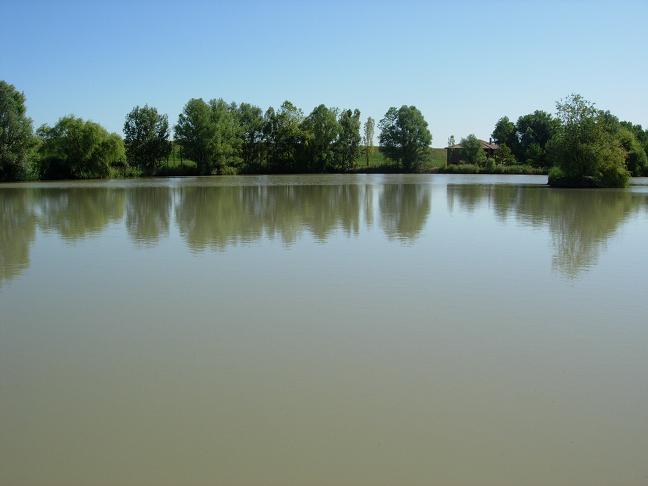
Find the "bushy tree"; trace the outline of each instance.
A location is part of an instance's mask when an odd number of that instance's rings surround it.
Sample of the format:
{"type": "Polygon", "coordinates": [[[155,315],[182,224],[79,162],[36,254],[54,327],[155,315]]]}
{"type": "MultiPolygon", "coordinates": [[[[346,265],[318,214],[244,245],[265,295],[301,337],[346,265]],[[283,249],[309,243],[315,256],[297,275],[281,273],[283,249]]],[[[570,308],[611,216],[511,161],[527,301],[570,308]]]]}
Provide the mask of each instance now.
{"type": "Polygon", "coordinates": [[[461,140],[462,152],[462,158],[466,163],[479,165],[483,165],[486,163],[487,157],[481,142],[474,134],[471,134],[461,140]]]}
{"type": "Polygon", "coordinates": [[[153,174],[164,159],[170,154],[171,146],[169,139],[169,125],[167,115],[159,114],[156,108],[146,105],[143,107],[135,106],[131,112],[127,114],[124,126],[124,142],[128,161],[130,165],[138,167],[146,174],[153,174]]]}
{"type": "Polygon", "coordinates": [[[494,156],[497,163],[501,165],[511,165],[516,164],[516,160],[511,150],[507,144],[504,143],[499,145],[497,150],[495,152],[494,156]]]}
{"type": "Polygon", "coordinates": [[[360,117],[360,111],[356,109],[352,110],[348,109],[341,112],[339,116],[338,123],[340,130],[334,147],[335,153],[334,164],[333,168],[336,170],[347,171],[353,168],[354,164],[360,153],[360,145],[361,139],[360,130],[361,126],[360,117]]]}
{"type": "Polygon", "coordinates": [[[246,103],[241,103],[237,109],[238,122],[241,130],[242,138],[242,147],[241,156],[246,167],[256,169],[261,165],[262,151],[263,129],[264,120],[262,111],[259,107],[246,103]]]}
{"type": "Polygon", "coordinates": [[[507,145],[511,151],[517,150],[519,143],[517,132],[517,128],[515,123],[511,122],[508,117],[504,116],[498,120],[491,135],[495,143],[499,145],[507,145]]]}
{"type": "Polygon", "coordinates": [[[0,81],[0,181],[22,180],[26,174],[29,154],[34,142],[31,119],[26,116],[25,98],[24,94],[16,90],[14,86],[4,81],[0,81]]]}
{"type": "Polygon", "coordinates": [[[633,131],[624,126],[621,126],[618,131],[618,136],[621,146],[626,151],[625,163],[627,170],[634,176],[640,176],[646,173],[646,169],[648,168],[648,158],[644,149],[633,131]]]}
{"type": "Polygon", "coordinates": [[[211,112],[211,118],[214,129],[214,136],[211,146],[212,151],[211,156],[210,173],[217,173],[221,171],[225,168],[230,168],[236,170],[240,168],[242,162],[241,153],[241,149],[243,145],[243,134],[239,124],[235,105],[228,104],[221,99],[209,101],[211,112]]]}
{"type": "Polygon", "coordinates": [[[556,186],[624,187],[628,182],[629,174],[625,166],[626,152],[622,147],[617,133],[611,130],[609,117],[579,95],[572,95],[557,103],[558,116],[562,123],[560,130],[552,139],[548,147],[550,155],[557,165],[550,173],[549,184],[556,186]]]}
{"type": "Polygon", "coordinates": [[[304,146],[307,158],[307,165],[306,169],[310,171],[325,171],[326,169],[335,165],[335,156],[334,143],[340,133],[341,129],[337,119],[337,113],[335,109],[329,108],[322,104],[316,107],[304,120],[302,124],[302,132],[304,139],[304,146]]]}
{"type": "Polygon", "coordinates": [[[634,124],[627,121],[623,121],[619,124],[624,128],[629,129],[635,136],[643,148],[647,155],[648,153],[648,129],[644,129],[640,124],[634,124]]]}
{"type": "Polygon", "coordinates": [[[243,144],[243,134],[239,122],[236,107],[228,104],[221,99],[211,100],[207,103],[201,99],[192,99],[186,105],[175,128],[175,140],[182,148],[183,155],[196,162],[199,172],[205,175],[217,173],[231,167],[237,168],[241,162],[241,148],[243,144]]]}
{"type": "Polygon", "coordinates": [[[212,122],[211,110],[209,105],[203,99],[191,99],[185,106],[183,111],[179,116],[178,122],[175,128],[175,140],[181,148],[183,156],[196,162],[199,172],[203,174],[209,173],[211,168],[212,154],[212,146],[215,135],[215,128],[212,122]]]}
{"type": "Polygon", "coordinates": [[[380,142],[381,150],[386,156],[395,161],[404,169],[410,171],[417,170],[429,156],[429,147],[432,142],[432,137],[422,113],[414,106],[403,105],[399,108],[391,107],[380,122],[380,142]]]}
{"type": "Polygon", "coordinates": [[[520,116],[516,123],[511,122],[508,117],[503,117],[498,120],[492,134],[494,141],[500,145],[506,144],[516,159],[518,161],[541,167],[547,167],[551,164],[546,155],[546,145],[557,132],[560,126],[560,120],[541,110],[537,110],[530,114],[520,116]]]}
{"type": "Polygon", "coordinates": [[[124,144],[120,136],[109,132],[96,123],[72,116],[67,116],[62,118],[52,127],[44,125],[38,129],[37,134],[41,141],[39,149],[39,170],[41,178],[50,179],[73,178],[83,179],[108,177],[111,173],[111,168],[118,163],[123,163],[126,158],[124,144]]]}
{"type": "Polygon", "coordinates": [[[266,112],[264,118],[263,138],[266,149],[268,169],[275,172],[288,172],[303,167],[303,138],[302,123],[304,118],[302,111],[289,101],[285,101],[277,111],[270,107],[266,112]]]}
{"type": "Polygon", "coordinates": [[[546,145],[554,136],[558,132],[560,125],[560,120],[548,113],[540,110],[537,110],[530,114],[522,116],[518,119],[516,126],[519,143],[517,156],[519,160],[538,167],[549,167],[550,163],[546,156],[546,145]]]}

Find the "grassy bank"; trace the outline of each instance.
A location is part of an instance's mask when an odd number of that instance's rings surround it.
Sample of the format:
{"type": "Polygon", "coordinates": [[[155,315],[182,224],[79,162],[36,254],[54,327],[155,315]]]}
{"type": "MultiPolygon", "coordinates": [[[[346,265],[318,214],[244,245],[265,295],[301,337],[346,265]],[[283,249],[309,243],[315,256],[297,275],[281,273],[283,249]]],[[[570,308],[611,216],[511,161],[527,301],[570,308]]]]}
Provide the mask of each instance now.
{"type": "MultiPolygon", "coordinates": [[[[429,159],[418,172],[423,173],[468,174],[511,174],[542,175],[547,174],[546,170],[526,165],[496,165],[489,168],[471,164],[458,164],[446,165],[446,151],[442,148],[430,148],[429,159]]],[[[399,173],[403,172],[402,168],[386,157],[377,146],[370,150],[368,158],[364,149],[361,150],[361,155],[356,159],[354,168],[350,173],[399,173]]],[[[174,145],[169,157],[154,175],[162,177],[171,176],[197,176],[199,173],[195,162],[182,158],[178,146],[174,145]]]]}
{"type": "Polygon", "coordinates": [[[448,174],[499,174],[522,175],[547,175],[547,170],[543,168],[539,168],[528,165],[519,164],[511,165],[497,165],[490,167],[484,167],[472,164],[453,164],[438,169],[434,172],[448,174]]]}

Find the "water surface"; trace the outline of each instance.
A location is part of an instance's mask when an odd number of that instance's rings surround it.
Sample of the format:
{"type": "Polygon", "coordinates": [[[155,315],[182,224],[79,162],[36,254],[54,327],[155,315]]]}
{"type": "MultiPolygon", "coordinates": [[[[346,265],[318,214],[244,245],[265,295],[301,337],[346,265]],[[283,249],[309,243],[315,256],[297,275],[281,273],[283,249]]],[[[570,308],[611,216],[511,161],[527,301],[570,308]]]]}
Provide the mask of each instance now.
{"type": "Polygon", "coordinates": [[[543,177],[410,175],[236,177],[0,185],[0,485],[431,485],[648,485],[648,186],[622,190],[567,190],[545,188],[543,177]]]}

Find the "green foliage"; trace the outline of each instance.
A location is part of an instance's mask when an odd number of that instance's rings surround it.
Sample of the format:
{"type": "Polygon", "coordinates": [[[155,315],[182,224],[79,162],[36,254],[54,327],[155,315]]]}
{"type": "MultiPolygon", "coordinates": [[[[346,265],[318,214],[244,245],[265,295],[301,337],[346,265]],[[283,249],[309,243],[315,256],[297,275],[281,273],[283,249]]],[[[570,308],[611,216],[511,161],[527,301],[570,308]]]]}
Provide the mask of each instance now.
{"type": "Polygon", "coordinates": [[[274,172],[288,172],[298,170],[300,161],[304,151],[302,124],[304,120],[302,111],[289,101],[285,101],[276,112],[272,107],[267,110],[264,117],[263,138],[266,149],[266,168],[274,172]]]}
{"type": "Polygon", "coordinates": [[[539,167],[547,167],[550,165],[546,156],[546,144],[553,138],[560,128],[560,120],[541,110],[537,110],[530,114],[522,116],[518,119],[516,126],[518,140],[519,140],[517,156],[518,160],[525,161],[529,164],[539,167]]]}
{"type": "Polygon", "coordinates": [[[335,156],[334,143],[340,134],[341,128],[338,122],[336,110],[323,105],[319,105],[305,118],[301,126],[305,152],[307,157],[305,170],[314,171],[319,171],[323,172],[334,165],[335,156]]]}
{"type": "MultiPolygon", "coordinates": [[[[644,129],[641,125],[632,123],[627,121],[620,122],[621,127],[630,130],[635,136],[637,140],[644,150],[645,153],[648,154],[648,129],[644,129]]],[[[644,174],[647,172],[644,170],[644,174]]]]}
{"type": "Polygon", "coordinates": [[[0,80],[0,181],[23,180],[28,174],[28,164],[31,150],[34,145],[34,140],[31,119],[26,116],[25,98],[24,94],[16,90],[15,86],[0,80]]]}
{"type": "Polygon", "coordinates": [[[212,115],[212,122],[214,126],[214,137],[211,144],[212,156],[209,173],[220,173],[224,167],[228,167],[238,170],[242,162],[241,153],[241,149],[243,142],[242,131],[238,121],[237,110],[235,105],[229,105],[221,99],[209,101],[212,115]]]}
{"type": "Polygon", "coordinates": [[[215,130],[212,121],[211,110],[209,105],[201,99],[191,99],[185,106],[183,111],[179,116],[178,123],[175,128],[175,140],[181,148],[183,156],[196,162],[198,169],[200,173],[209,173],[212,159],[212,142],[215,136],[215,130]]]}
{"type": "Polygon", "coordinates": [[[370,162],[370,155],[373,149],[374,145],[374,138],[375,122],[372,117],[368,117],[365,123],[364,128],[363,140],[365,151],[366,165],[369,166],[370,162]]]}
{"type": "Polygon", "coordinates": [[[348,171],[354,167],[355,161],[360,153],[360,143],[361,139],[360,130],[361,125],[360,118],[360,111],[356,109],[354,111],[350,110],[344,110],[340,113],[338,121],[339,127],[339,134],[334,146],[335,156],[331,169],[339,171],[348,171]]]}
{"type": "Polygon", "coordinates": [[[207,103],[201,99],[192,99],[186,105],[175,128],[175,139],[182,148],[182,152],[184,156],[195,161],[199,171],[203,175],[219,173],[223,167],[239,167],[242,161],[241,150],[244,140],[237,107],[234,105],[230,105],[221,99],[211,100],[207,103]]]}
{"type": "Polygon", "coordinates": [[[646,173],[648,166],[648,159],[646,152],[633,131],[622,125],[618,132],[619,141],[626,153],[625,162],[626,167],[633,176],[640,176],[646,173]]]}
{"type": "Polygon", "coordinates": [[[381,130],[380,139],[381,150],[390,158],[398,163],[404,170],[411,171],[418,170],[426,161],[429,147],[432,142],[432,137],[422,113],[414,106],[403,105],[399,108],[391,107],[379,124],[381,130]]]}
{"type": "Polygon", "coordinates": [[[486,154],[479,139],[473,134],[471,134],[462,139],[460,143],[462,147],[462,160],[469,164],[484,165],[487,160],[486,154]]]}
{"type": "Polygon", "coordinates": [[[251,168],[257,168],[260,166],[262,157],[262,148],[264,120],[262,111],[259,107],[246,103],[242,103],[238,106],[237,115],[242,137],[241,154],[244,166],[251,168]]]}
{"type": "Polygon", "coordinates": [[[517,128],[515,124],[509,120],[506,116],[499,119],[492,134],[493,141],[499,145],[506,145],[513,151],[518,149],[519,141],[517,134],[517,128]]]}
{"type": "Polygon", "coordinates": [[[131,112],[127,114],[124,126],[124,143],[129,164],[140,169],[144,174],[151,175],[160,167],[162,161],[167,158],[170,153],[171,147],[169,140],[169,127],[167,115],[162,115],[153,107],[147,105],[143,107],[135,106],[131,112]]]}
{"type": "Polygon", "coordinates": [[[507,144],[515,159],[539,167],[547,167],[551,165],[546,153],[546,145],[555,135],[560,127],[560,120],[543,111],[537,110],[532,113],[519,117],[516,124],[512,122],[506,117],[500,118],[496,124],[492,136],[495,142],[500,145],[507,144]]]}
{"type": "Polygon", "coordinates": [[[499,145],[499,146],[495,153],[495,163],[502,165],[516,165],[516,160],[511,150],[507,144],[504,143],[499,145]]]}
{"type": "Polygon", "coordinates": [[[579,95],[571,95],[565,100],[557,103],[558,115],[562,123],[561,128],[549,143],[548,151],[560,170],[552,171],[549,183],[553,185],[565,185],[607,187],[623,187],[628,183],[629,174],[625,166],[626,153],[621,146],[618,135],[614,131],[608,115],[595,108],[593,104],[584,99],[579,95]]]}
{"type": "Polygon", "coordinates": [[[91,178],[101,178],[110,176],[112,168],[116,166],[124,165],[126,158],[124,144],[121,138],[116,134],[110,133],[96,123],[72,116],[62,117],[52,128],[44,124],[36,131],[41,141],[39,149],[39,176],[46,179],[76,178],[80,179],[91,178]]]}

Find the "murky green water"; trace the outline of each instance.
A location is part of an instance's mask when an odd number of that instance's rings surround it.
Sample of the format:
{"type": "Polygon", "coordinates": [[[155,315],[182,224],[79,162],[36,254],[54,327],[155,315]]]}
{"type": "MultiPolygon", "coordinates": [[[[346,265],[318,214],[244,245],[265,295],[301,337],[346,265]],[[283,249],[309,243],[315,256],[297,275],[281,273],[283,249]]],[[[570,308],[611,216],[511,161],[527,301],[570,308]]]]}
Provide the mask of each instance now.
{"type": "Polygon", "coordinates": [[[0,485],[156,485],[433,485],[648,485],[648,187],[595,191],[553,190],[543,187],[543,177],[441,176],[292,176],[59,183],[0,186],[0,485]]]}

